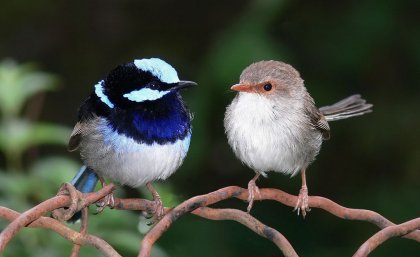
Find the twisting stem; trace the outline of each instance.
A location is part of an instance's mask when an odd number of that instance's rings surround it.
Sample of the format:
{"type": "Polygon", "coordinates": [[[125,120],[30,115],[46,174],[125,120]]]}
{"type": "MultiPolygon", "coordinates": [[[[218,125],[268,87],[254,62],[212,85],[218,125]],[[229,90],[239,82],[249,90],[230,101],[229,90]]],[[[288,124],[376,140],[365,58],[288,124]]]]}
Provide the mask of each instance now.
{"type": "MultiPolygon", "coordinates": [[[[82,245],[87,245],[92,246],[98,249],[104,256],[111,257],[121,257],[107,242],[100,238],[89,234],[84,235],[73,230],[56,220],[51,218],[41,217],[36,220],[28,225],[28,227],[39,228],[46,228],[52,230],[56,232],[63,237],[72,242],[82,245]]],[[[12,221],[18,219],[20,213],[14,211],[4,207],[0,207],[0,217],[7,219],[12,221]]]]}
{"type": "Polygon", "coordinates": [[[207,207],[202,207],[193,211],[192,213],[201,217],[213,220],[231,220],[236,221],[247,227],[259,235],[268,239],[275,243],[282,252],[286,257],[299,257],[295,251],[287,239],[280,233],[276,230],[272,228],[267,226],[249,214],[245,212],[235,209],[215,209],[207,207]]]}
{"type": "MultiPolygon", "coordinates": [[[[186,213],[191,212],[198,208],[210,205],[223,200],[234,197],[243,200],[248,200],[248,190],[235,186],[229,186],[207,194],[193,197],[185,201],[166,214],[159,223],[152,228],[144,238],[141,244],[141,248],[140,257],[149,257],[153,245],[169,228],[177,219],[186,213]]],[[[345,208],[326,198],[317,196],[309,196],[309,207],[322,209],[340,218],[350,220],[358,220],[370,222],[376,225],[382,229],[395,224],[385,218],[378,213],[368,210],[345,208]]],[[[266,188],[260,190],[261,197],[260,200],[273,200],[284,204],[291,207],[296,205],[298,197],[284,192],[278,189],[266,188]]],[[[420,242],[420,231],[416,230],[402,237],[415,240],[420,242]]]]}
{"type": "MultiPolygon", "coordinates": [[[[87,234],[88,224],[88,207],[82,209],[81,221],[80,234],[85,235],[87,234]]],[[[80,252],[81,245],[76,243],[74,243],[70,257],[78,257],[80,252]]]]}
{"type": "MultiPolygon", "coordinates": [[[[17,218],[12,221],[0,234],[0,252],[2,252],[8,243],[13,237],[17,233],[24,227],[36,220],[46,213],[59,208],[66,207],[71,205],[72,199],[67,195],[60,195],[49,199],[28,210],[23,213],[17,218]]],[[[114,185],[110,184],[101,190],[97,192],[88,194],[80,201],[80,205],[77,211],[91,204],[96,202],[100,199],[107,195],[115,189],[114,185]]]]}
{"type": "MultiPolygon", "coordinates": [[[[7,244],[18,231],[25,226],[49,228],[55,231],[67,239],[77,244],[94,246],[107,256],[119,256],[111,246],[101,239],[90,235],[76,232],[72,230],[55,220],[41,216],[51,210],[74,205],[71,209],[74,213],[103,198],[114,190],[114,186],[110,184],[97,192],[86,194],[67,194],[54,197],[21,214],[0,206],[0,217],[13,221],[3,231],[0,235],[0,252],[2,252],[7,244]],[[82,198],[76,201],[71,197],[82,198]]],[[[261,228],[267,228],[278,237],[273,242],[282,242],[281,234],[261,223],[242,211],[229,209],[225,210],[212,209],[205,207],[232,197],[245,201],[249,198],[248,190],[237,186],[229,186],[207,194],[193,197],[185,201],[173,209],[168,208],[164,209],[165,216],[148,232],[143,241],[140,256],[149,256],[153,245],[161,236],[178,218],[187,213],[192,213],[204,217],[206,214],[209,219],[229,219],[237,221],[249,227],[261,235],[261,228]]],[[[352,209],[343,207],[324,197],[309,196],[309,206],[313,208],[320,208],[342,219],[367,221],[376,225],[383,230],[378,233],[366,242],[366,246],[360,248],[371,251],[376,247],[392,236],[400,236],[420,242],[419,218],[413,220],[400,225],[396,225],[379,214],[370,210],[352,209]]],[[[273,200],[293,208],[296,204],[298,197],[276,189],[266,188],[260,190],[259,200],[273,200]]],[[[115,209],[136,210],[151,212],[155,210],[155,202],[143,199],[121,199],[115,198],[115,209]]],[[[82,225],[81,233],[87,226],[87,219],[82,225]]],[[[285,256],[294,256],[292,251],[286,251],[285,256]]],[[[270,233],[263,232],[263,236],[269,238],[270,233]]],[[[369,252],[364,255],[354,255],[358,257],[366,256],[369,252]]],[[[286,243],[285,249],[289,249],[286,243]]]]}
{"type": "Polygon", "coordinates": [[[368,239],[358,250],[352,257],[364,257],[366,256],[380,245],[390,238],[403,236],[415,230],[420,229],[420,218],[416,218],[407,222],[397,225],[390,226],[383,229],[378,232],[368,239]]]}

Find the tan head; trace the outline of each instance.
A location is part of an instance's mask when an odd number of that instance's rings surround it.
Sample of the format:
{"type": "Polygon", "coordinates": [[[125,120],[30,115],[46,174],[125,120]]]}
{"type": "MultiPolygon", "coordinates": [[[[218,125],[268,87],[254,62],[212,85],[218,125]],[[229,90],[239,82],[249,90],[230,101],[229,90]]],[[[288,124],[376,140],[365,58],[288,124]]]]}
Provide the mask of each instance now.
{"type": "Polygon", "coordinates": [[[302,91],[305,91],[303,81],[300,77],[299,72],[290,65],[279,61],[259,61],[261,62],[254,63],[244,69],[240,77],[240,83],[232,86],[231,89],[240,92],[254,93],[271,98],[281,96],[295,98],[302,95],[302,91]]]}

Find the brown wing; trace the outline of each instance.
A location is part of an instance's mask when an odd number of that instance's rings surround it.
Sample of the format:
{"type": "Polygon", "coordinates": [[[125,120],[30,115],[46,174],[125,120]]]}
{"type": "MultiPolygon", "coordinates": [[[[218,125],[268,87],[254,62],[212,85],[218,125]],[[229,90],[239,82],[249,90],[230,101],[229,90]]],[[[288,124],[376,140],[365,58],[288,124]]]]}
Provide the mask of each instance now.
{"type": "Polygon", "coordinates": [[[311,125],[316,129],[320,131],[324,140],[328,140],[330,137],[330,128],[328,123],[324,116],[315,105],[314,101],[311,96],[307,93],[305,98],[305,112],[308,117],[309,117],[311,125]]]}
{"type": "Polygon", "coordinates": [[[79,146],[82,136],[83,128],[85,127],[83,123],[81,122],[77,122],[74,128],[70,137],[67,149],[71,152],[77,150],[79,146]]]}
{"type": "Polygon", "coordinates": [[[82,104],[79,109],[78,121],[75,126],[69,140],[68,147],[67,147],[69,151],[74,151],[78,149],[80,145],[81,141],[85,135],[89,134],[90,132],[94,130],[100,115],[105,116],[109,114],[110,110],[108,106],[104,107],[105,104],[101,102],[97,96],[93,92],[92,95],[87,98],[82,104]]]}
{"type": "Polygon", "coordinates": [[[314,127],[321,131],[322,135],[324,140],[328,140],[330,137],[330,129],[329,125],[324,116],[320,113],[320,118],[315,124],[315,120],[314,123],[312,123],[314,127]]]}

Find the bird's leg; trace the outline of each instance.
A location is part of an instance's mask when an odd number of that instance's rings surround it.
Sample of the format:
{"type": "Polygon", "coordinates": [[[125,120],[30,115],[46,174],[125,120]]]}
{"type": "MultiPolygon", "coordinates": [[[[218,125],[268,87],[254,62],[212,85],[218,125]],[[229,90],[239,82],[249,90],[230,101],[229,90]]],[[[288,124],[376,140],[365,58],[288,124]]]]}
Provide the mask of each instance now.
{"type": "Polygon", "coordinates": [[[154,215],[156,220],[158,221],[164,216],[165,210],[164,212],[164,207],[160,196],[150,182],[146,184],[146,185],[148,189],[151,193],[155,204],[155,210],[154,215]]]}
{"type": "MultiPolygon", "coordinates": [[[[96,213],[97,214],[101,212],[105,209],[106,206],[108,206],[111,208],[113,208],[115,203],[115,201],[113,193],[112,192],[96,203],[97,206],[96,213]]],[[[105,180],[101,177],[99,177],[99,178],[102,188],[106,186],[106,184],[105,180]]]]}
{"type": "Polygon", "coordinates": [[[309,212],[310,210],[308,203],[308,190],[306,182],[306,177],[305,170],[304,168],[301,172],[302,185],[300,190],[297,203],[294,209],[294,211],[297,210],[297,214],[299,215],[301,210],[303,218],[305,218],[306,214],[306,212],[309,212]]]}
{"type": "Polygon", "coordinates": [[[258,187],[256,184],[257,179],[258,179],[261,174],[262,173],[257,172],[255,176],[249,181],[248,186],[248,203],[247,212],[250,213],[251,209],[252,209],[255,197],[256,195],[259,199],[260,197],[260,192],[258,187]]]}

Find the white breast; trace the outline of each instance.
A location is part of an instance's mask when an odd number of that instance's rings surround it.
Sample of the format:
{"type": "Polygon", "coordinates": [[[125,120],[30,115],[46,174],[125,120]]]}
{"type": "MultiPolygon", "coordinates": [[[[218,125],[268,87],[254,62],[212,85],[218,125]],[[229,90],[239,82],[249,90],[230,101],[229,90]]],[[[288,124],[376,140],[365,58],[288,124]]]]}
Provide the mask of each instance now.
{"type": "Polygon", "coordinates": [[[308,119],[303,112],[303,107],[295,102],[290,102],[286,99],[281,99],[281,101],[272,101],[262,96],[252,93],[239,93],[233,101],[227,108],[225,116],[225,128],[229,143],[237,156],[241,161],[257,172],[261,172],[274,171],[294,175],[303,168],[305,168],[313,161],[319,150],[322,142],[322,135],[316,130],[303,125],[308,123],[308,119]]]}
{"type": "Polygon", "coordinates": [[[148,182],[160,179],[165,179],[175,172],[182,163],[187,153],[189,147],[191,135],[190,134],[182,140],[178,140],[173,143],[161,145],[156,143],[149,145],[143,144],[139,144],[134,140],[119,134],[111,129],[107,125],[106,120],[98,118],[95,126],[91,126],[91,130],[85,132],[80,147],[81,156],[87,166],[96,171],[99,175],[121,184],[133,187],[138,187],[148,182]],[[105,140],[104,135],[107,135],[105,140]]]}

